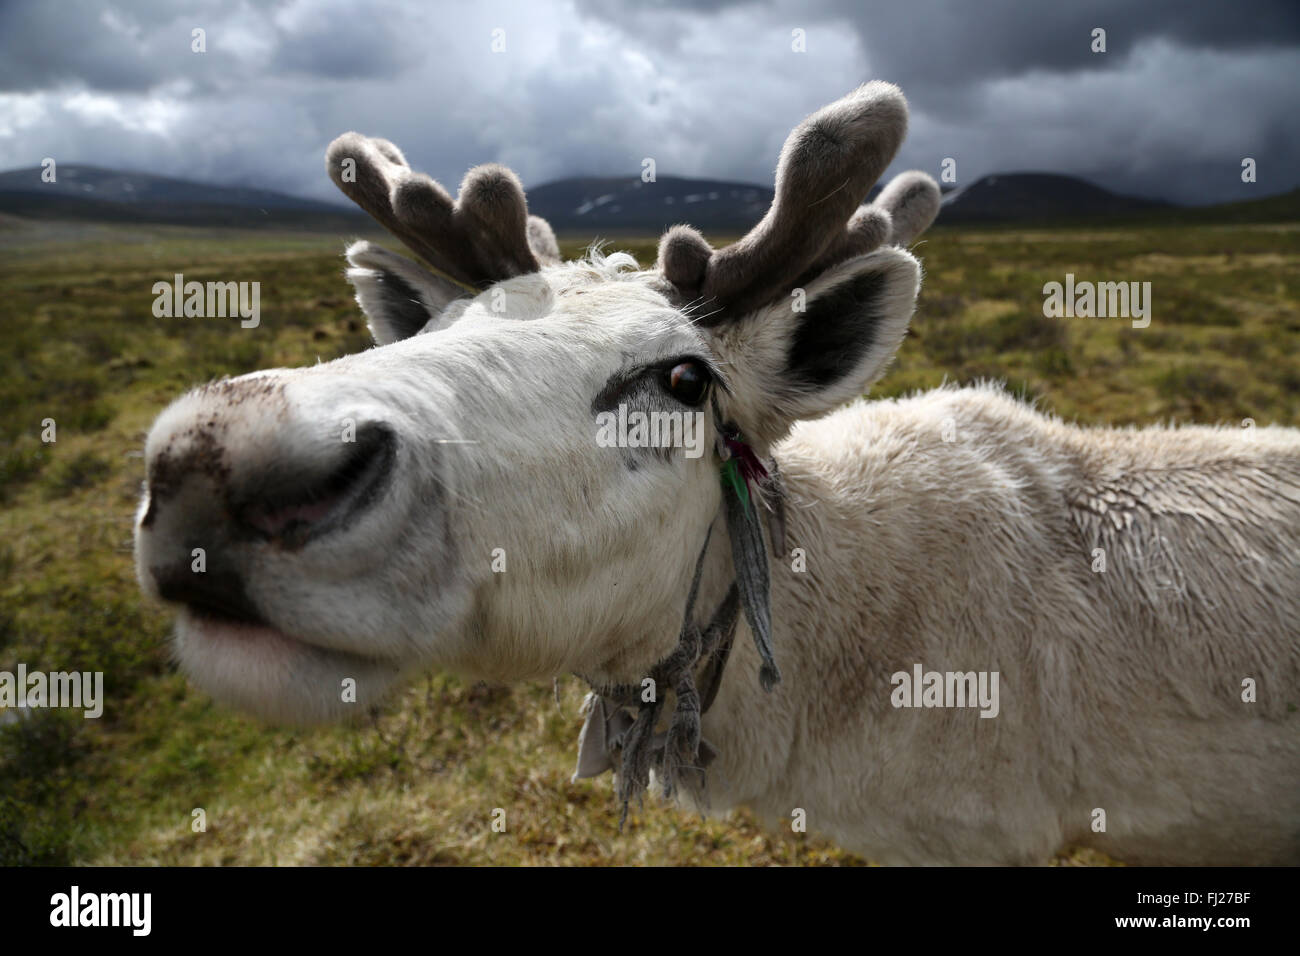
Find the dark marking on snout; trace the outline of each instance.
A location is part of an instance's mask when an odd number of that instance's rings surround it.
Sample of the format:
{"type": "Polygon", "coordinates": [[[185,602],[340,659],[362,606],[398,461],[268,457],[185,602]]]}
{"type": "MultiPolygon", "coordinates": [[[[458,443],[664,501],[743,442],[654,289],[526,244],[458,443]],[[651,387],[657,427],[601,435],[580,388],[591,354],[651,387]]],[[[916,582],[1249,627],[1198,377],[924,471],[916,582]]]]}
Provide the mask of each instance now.
{"type": "Polygon", "coordinates": [[[181,561],[174,564],[150,569],[159,593],[165,601],[183,604],[196,613],[221,620],[260,626],[269,626],[248,594],[242,577],[231,569],[223,567],[211,567],[202,572],[193,571],[189,562],[181,561]]]}
{"type": "Polygon", "coordinates": [[[203,419],[172,435],[162,449],[150,459],[147,476],[151,500],[141,524],[146,528],[152,524],[158,503],[173,497],[187,476],[198,474],[210,477],[218,488],[226,489],[232,473],[224,451],[229,425],[227,414],[253,402],[265,404],[265,413],[284,413],[287,409],[282,381],[269,377],[245,380],[224,378],[200,387],[197,393],[204,398],[216,400],[217,407],[204,412],[203,419]]]}
{"type": "Polygon", "coordinates": [[[157,504],[174,496],[187,476],[194,474],[206,475],[220,487],[226,487],[230,476],[230,468],[224,457],[222,435],[226,428],[225,423],[213,418],[203,423],[192,426],[172,436],[162,450],[150,459],[148,471],[148,482],[151,498],[149,510],[144,521],[146,525],[150,524],[157,504]]]}

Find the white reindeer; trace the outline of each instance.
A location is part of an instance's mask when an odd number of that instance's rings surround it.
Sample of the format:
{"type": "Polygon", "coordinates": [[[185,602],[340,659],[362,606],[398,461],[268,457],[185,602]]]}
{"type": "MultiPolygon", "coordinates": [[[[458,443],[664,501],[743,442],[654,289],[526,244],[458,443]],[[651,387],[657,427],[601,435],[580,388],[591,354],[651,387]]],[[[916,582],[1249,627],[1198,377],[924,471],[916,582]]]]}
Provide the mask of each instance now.
{"type": "Polygon", "coordinates": [[[276,720],[341,718],[376,700],[405,675],[432,666],[506,683],[577,672],[593,687],[578,774],[616,767],[625,802],[655,777],[674,795],[716,811],[743,804],[778,826],[802,810],[810,829],[876,861],[906,863],[1041,863],[1069,843],[1143,863],[1296,863],[1300,852],[1300,430],[1281,428],[1081,429],[1040,414],[991,387],[945,388],[893,402],[859,400],[899,347],[919,292],[920,266],[903,248],[933,220],[939,193],[928,176],[904,173],[871,206],[858,207],[903,140],[907,105],[895,86],[872,82],[809,117],[791,133],[778,164],[773,208],[749,236],[717,252],[687,226],[664,236],[657,268],[640,272],[625,254],[562,263],[547,224],[529,216],[517,179],[501,166],[472,169],[455,201],[389,143],[348,134],[331,145],[326,165],[341,188],[420,256],[429,268],[361,241],[348,249],[349,273],[379,348],[314,367],[268,371],[213,383],[186,394],[159,416],[147,442],[148,479],[138,518],[135,555],[143,589],[180,607],[174,650],[186,673],[213,696],[276,720]],[[666,448],[609,447],[595,439],[601,412],[702,413],[710,452],[695,459],[666,448]],[[984,689],[983,707],[926,706],[984,689]]]}

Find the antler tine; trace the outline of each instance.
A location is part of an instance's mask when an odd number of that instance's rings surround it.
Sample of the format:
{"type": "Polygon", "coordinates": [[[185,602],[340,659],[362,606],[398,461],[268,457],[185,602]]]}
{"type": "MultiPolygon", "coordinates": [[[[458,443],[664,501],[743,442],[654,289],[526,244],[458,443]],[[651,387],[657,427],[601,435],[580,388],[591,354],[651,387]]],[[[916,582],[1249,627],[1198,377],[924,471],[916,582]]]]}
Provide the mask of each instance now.
{"type": "Polygon", "coordinates": [[[854,257],[866,254],[886,244],[907,246],[930,226],[938,214],[941,203],[941,191],[932,177],[922,171],[912,170],[897,175],[886,185],[873,203],[860,207],[850,220],[846,229],[834,238],[801,280],[800,284],[834,265],[854,257]]]}
{"type": "Polygon", "coordinates": [[[326,163],[329,176],[342,191],[432,267],[459,284],[478,290],[502,279],[538,271],[541,263],[529,240],[551,241],[541,247],[542,259],[558,261],[558,248],[548,225],[538,217],[529,217],[522,187],[514,173],[502,165],[491,164],[475,167],[466,174],[454,203],[449,193],[428,175],[412,172],[401,152],[392,143],[351,132],[336,138],[327,149],[326,163]]]}
{"type": "Polygon", "coordinates": [[[891,244],[903,246],[910,244],[933,223],[940,210],[942,195],[938,185],[929,174],[917,170],[911,170],[896,175],[875,199],[873,206],[887,212],[892,222],[892,229],[888,240],[891,244]]]}
{"type": "Polygon", "coordinates": [[[561,254],[555,234],[551,226],[544,218],[534,215],[529,215],[527,223],[527,232],[528,244],[536,256],[545,264],[555,264],[561,262],[561,254]]]}
{"type": "MultiPolygon", "coordinates": [[[[398,148],[386,140],[372,139],[351,131],[338,137],[329,146],[326,153],[326,168],[331,179],[340,190],[429,264],[446,272],[457,281],[468,284],[469,278],[438,252],[437,248],[400,220],[394,212],[392,197],[394,189],[412,173],[398,148]]],[[[452,202],[444,190],[441,197],[449,213],[452,202]]]]}
{"type": "Polygon", "coordinates": [[[871,252],[889,241],[893,228],[892,216],[888,210],[874,203],[860,207],[850,219],[846,227],[837,234],[833,234],[831,241],[808,270],[808,274],[817,274],[846,259],[871,252]]]}
{"type": "Polygon", "coordinates": [[[713,300],[726,307],[712,317],[710,324],[733,319],[782,295],[802,276],[832,255],[878,247],[892,227],[880,208],[857,212],[860,203],[894,157],[906,133],[908,105],[895,85],[876,80],[810,115],[787,138],[776,172],[774,200],[763,220],[742,240],[715,252],[696,230],[683,226],[674,227],[661,239],[659,265],[666,278],[686,297],[713,300]]]}

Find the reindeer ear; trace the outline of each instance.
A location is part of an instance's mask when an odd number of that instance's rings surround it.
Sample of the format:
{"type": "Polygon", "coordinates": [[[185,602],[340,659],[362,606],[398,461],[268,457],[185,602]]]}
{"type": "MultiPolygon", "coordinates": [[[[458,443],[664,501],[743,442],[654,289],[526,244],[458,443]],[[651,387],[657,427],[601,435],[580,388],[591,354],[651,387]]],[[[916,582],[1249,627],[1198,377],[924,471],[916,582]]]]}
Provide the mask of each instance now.
{"type": "Polygon", "coordinates": [[[778,307],[773,319],[785,311],[784,366],[778,373],[783,410],[792,420],[817,417],[864,393],[883,372],[900,345],[914,309],[920,283],[920,265],[911,254],[893,247],[843,262],[826,271],[805,289],[802,312],[798,296],[778,307]]]}
{"type": "Polygon", "coordinates": [[[366,316],[375,343],[381,346],[416,335],[452,301],[464,294],[458,286],[429,272],[411,260],[365,241],[351,244],[345,253],[350,267],[345,274],[356,290],[356,298],[366,316]]]}

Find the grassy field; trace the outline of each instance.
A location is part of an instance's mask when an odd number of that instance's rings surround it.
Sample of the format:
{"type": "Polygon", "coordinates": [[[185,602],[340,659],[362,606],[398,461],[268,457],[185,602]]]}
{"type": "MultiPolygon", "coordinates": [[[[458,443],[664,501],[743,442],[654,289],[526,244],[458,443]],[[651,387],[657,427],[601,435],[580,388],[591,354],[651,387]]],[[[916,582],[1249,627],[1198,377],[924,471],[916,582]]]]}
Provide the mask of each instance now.
{"type": "MultiPolygon", "coordinates": [[[[326,360],[368,346],[364,325],[341,274],[343,236],[273,235],[140,226],[29,225],[0,217],[0,603],[0,669],[104,671],[107,705],[97,722],[60,710],[0,715],[0,864],[590,864],[842,864],[863,862],[811,837],[768,835],[743,813],[709,822],[649,800],[620,835],[609,778],[570,784],[582,691],[576,679],[563,682],[558,708],[549,685],[489,689],[436,673],[397,697],[359,729],[270,730],[215,705],[175,673],[167,656],[168,613],[139,599],[131,562],[131,518],[142,478],[142,439],[156,413],[187,386],[218,376],[326,360]],[[151,286],[177,272],[192,280],[261,281],[261,326],[242,330],[237,319],[154,319],[151,286]],[[490,817],[497,807],[507,810],[507,833],[492,833],[490,817]],[[46,417],[57,422],[57,443],[39,439],[46,417]],[[206,811],[206,833],[190,827],[195,808],[206,811]]],[[[1300,225],[1183,226],[1047,231],[936,231],[916,248],[928,271],[911,336],[875,394],[892,396],[943,382],[995,378],[1047,410],[1084,423],[1216,422],[1300,424],[1300,225]],[[1152,282],[1152,322],[1142,330],[1121,319],[1045,319],[1041,288],[1069,271],[1079,279],[1152,282]]],[[[615,243],[649,263],[654,243],[615,243]]],[[[1081,853],[1062,853],[1059,863],[1104,862],[1081,853]]]]}

